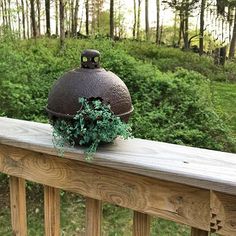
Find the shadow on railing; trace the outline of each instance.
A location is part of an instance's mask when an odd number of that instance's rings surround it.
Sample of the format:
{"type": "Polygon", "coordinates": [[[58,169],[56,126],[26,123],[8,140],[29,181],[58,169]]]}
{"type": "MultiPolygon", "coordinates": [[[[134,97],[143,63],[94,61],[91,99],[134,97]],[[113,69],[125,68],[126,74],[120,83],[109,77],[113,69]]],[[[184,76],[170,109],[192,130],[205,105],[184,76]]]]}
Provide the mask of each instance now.
{"type": "Polygon", "coordinates": [[[13,235],[27,236],[27,225],[25,187],[25,180],[33,181],[44,185],[44,208],[45,236],[60,236],[60,189],[81,194],[86,197],[86,236],[101,236],[102,203],[103,201],[118,205],[133,210],[133,236],[149,236],[151,216],[155,216],[191,226],[191,236],[201,236],[206,235],[210,232],[215,232],[221,235],[236,235],[236,155],[232,154],[151,141],[136,139],[126,141],[118,140],[113,144],[104,146],[95,156],[93,161],[88,163],[84,160],[82,148],[66,150],[63,158],[59,157],[51,142],[51,129],[49,125],[5,118],[0,118],[0,172],[10,175],[10,187],[11,219],[13,235]]]}

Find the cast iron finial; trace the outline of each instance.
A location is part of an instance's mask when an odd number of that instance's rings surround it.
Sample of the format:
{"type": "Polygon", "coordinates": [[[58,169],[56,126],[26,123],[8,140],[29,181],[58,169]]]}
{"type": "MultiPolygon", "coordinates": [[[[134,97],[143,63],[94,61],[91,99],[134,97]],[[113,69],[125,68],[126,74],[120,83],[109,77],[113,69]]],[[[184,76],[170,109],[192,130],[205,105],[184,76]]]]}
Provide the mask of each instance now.
{"type": "Polygon", "coordinates": [[[88,50],[84,50],[81,55],[81,67],[84,68],[91,69],[100,68],[100,63],[99,65],[100,59],[100,52],[96,50],[90,49],[86,49],[88,50]]]}

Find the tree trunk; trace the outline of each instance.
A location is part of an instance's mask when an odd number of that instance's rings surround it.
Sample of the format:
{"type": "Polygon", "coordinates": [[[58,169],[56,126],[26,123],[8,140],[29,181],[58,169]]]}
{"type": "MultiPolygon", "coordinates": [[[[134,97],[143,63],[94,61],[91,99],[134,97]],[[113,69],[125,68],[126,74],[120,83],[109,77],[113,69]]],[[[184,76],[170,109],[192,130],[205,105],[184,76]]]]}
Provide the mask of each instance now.
{"type": "Polygon", "coordinates": [[[29,4],[28,0],[26,0],[26,15],[27,19],[26,17],[27,21],[26,24],[27,22],[27,37],[29,40],[30,36],[30,23],[29,8],[29,4]]]}
{"type": "Polygon", "coordinates": [[[64,14],[64,0],[59,0],[60,17],[60,42],[61,48],[64,48],[65,38],[65,32],[64,17],[65,17],[64,14]]]}
{"type": "Polygon", "coordinates": [[[58,35],[58,0],[55,0],[55,34],[58,35]]]}
{"type": "Polygon", "coordinates": [[[229,55],[229,59],[233,59],[235,54],[236,38],[236,8],[235,10],[234,21],[234,25],[232,38],[230,44],[229,55]]]}
{"type": "Polygon", "coordinates": [[[156,8],[157,12],[156,19],[156,44],[160,44],[160,0],[156,0],[156,8]]]}
{"type": "Polygon", "coordinates": [[[11,29],[11,2],[12,1],[8,0],[8,24],[10,31],[11,29]]]}
{"type": "Polygon", "coordinates": [[[22,14],[22,21],[23,35],[24,40],[26,37],[25,22],[25,13],[24,0],[21,0],[21,4],[22,14]]]}
{"type": "Polygon", "coordinates": [[[200,29],[199,44],[199,54],[202,55],[204,50],[204,20],[206,0],[202,0],[201,3],[200,21],[200,29]]]}
{"type": "Polygon", "coordinates": [[[140,21],[141,7],[141,0],[138,0],[138,7],[137,22],[137,39],[140,40],[140,21]]]}
{"type": "Polygon", "coordinates": [[[20,13],[19,0],[16,0],[17,11],[17,15],[18,29],[18,33],[20,39],[21,37],[21,24],[20,13]]]}
{"type": "Polygon", "coordinates": [[[49,37],[51,33],[50,26],[50,0],[45,0],[45,7],[46,21],[46,35],[49,37]]]}
{"type": "Polygon", "coordinates": [[[70,33],[71,36],[75,36],[74,33],[74,0],[71,0],[70,3],[70,11],[69,16],[70,20],[68,21],[72,24],[68,24],[70,25],[69,29],[70,33]]]}
{"type": "Polygon", "coordinates": [[[2,14],[2,18],[3,26],[6,26],[6,22],[5,13],[3,1],[1,1],[2,14]]]}
{"type": "Polygon", "coordinates": [[[136,35],[136,29],[137,21],[136,23],[137,19],[137,14],[136,10],[137,12],[136,5],[136,0],[133,0],[133,2],[134,6],[133,4],[134,9],[133,7],[134,11],[134,17],[133,32],[133,39],[135,39],[136,35]]]}
{"type": "Polygon", "coordinates": [[[74,21],[73,19],[74,24],[73,31],[73,35],[76,36],[77,34],[78,19],[78,12],[79,4],[79,0],[76,0],[75,4],[74,17],[74,21]]]}
{"type": "Polygon", "coordinates": [[[6,0],[3,0],[3,10],[4,12],[3,13],[5,17],[5,26],[8,26],[8,16],[7,5],[6,0]]]}
{"type": "Polygon", "coordinates": [[[148,42],[149,38],[149,8],[148,10],[149,6],[149,2],[148,1],[150,0],[145,0],[145,27],[146,39],[148,42]]]}
{"type": "Polygon", "coordinates": [[[180,22],[179,25],[180,23],[179,28],[179,34],[178,45],[180,48],[182,37],[182,35],[184,31],[184,21],[183,17],[184,19],[183,15],[183,11],[181,8],[179,15],[180,22]]]}
{"type": "Polygon", "coordinates": [[[188,41],[189,35],[189,31],[188,33],[189,27],[189,0],[184,1],[186,2],[185,8],[184,11],[184,28],[183,33],[184,45],[184,49],[187,50],[189,49],[189,39],[188,41]]]}
{"type": "Polygon", "coordinates": [[[39,37],[41,34],[41,4],[40,0],[38,0],[36,1],[37,7],[37,15],[38,21],[37,24],[38,22],[37,26],[37,30],[39,37]]]}
{"type": "Polygon", "coordinates": [[[110,38],[113,39],[114,39],[114,0],[110,0],[110,38]]]}
{"type": "Polygon", "coordinates": [[[87,2],[85,2],[86,16],[86,34],[88,37],[89,33],[89,0],[84,0],[87,2]]]}
{"type": "Polygon", "coordinates": [[[34,0],[30,0],[30,4],[31,14],[30,13],[31,18],[32,34],[32,35],[35,39],[37,36],[37,30],[36,26],[35,13],[34,4],[34,0]]]}

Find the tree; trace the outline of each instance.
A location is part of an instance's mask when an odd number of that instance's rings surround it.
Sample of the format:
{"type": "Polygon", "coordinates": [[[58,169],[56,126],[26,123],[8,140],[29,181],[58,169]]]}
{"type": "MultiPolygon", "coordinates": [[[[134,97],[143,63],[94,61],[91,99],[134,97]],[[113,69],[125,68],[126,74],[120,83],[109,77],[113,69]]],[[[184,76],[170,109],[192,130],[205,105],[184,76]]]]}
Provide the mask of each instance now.
{"type": "Polygon", "coordinates": [[[160,44],[160,0],[156,0],[156,8],[157,12],[156,19],[156,44],[160,44]]]}
{"type": "Polygon", "coordinates": [[[113,39],[114,39],[114,0],[110,0],[110,38],[113,39]]]}
{"type": "Polygon", "coordinates": [[[58,0],[55,0],[55,32],[57,36],[58,34],[58,0]]]}
{"type": "Polygon", "coordinates": [[[50,25],[50,0],[45,0],[45,7],[46,21],[46,35],[49,36],[50,36],[51,32],[50,25]]]}
{"type": "Polygon", "coordinates": [[[64,48],[65,38],[65,27],[64,20],[65,16],[64,13],[65,9],[65,5],[64,0],[59,0],[59,4],[60,18],[60,42],[61,48],[64,48]]]}
{"type": "Polygon", "coordinates": [[[85,2],[86,16],[86,34],[88,37],[89,33],[89,0],[84,0],[87,2],[85,2]]]}
{"type": "Polygon", "coordinates": [[[233,59],[235,54],[236,38],[236,10],[235,8],[234,20],[233,33],[232,38],[230,43],[229,56],[230,59],[233,59]]]}
{"type": "Polygon", "coordinates": [[[75,5],[74,13],[73,26],[72,32],[73,36],[76,36],[77,34],[78,20],[78,12],[79,4],[79,0],[76,0],[75,5]]]}
{"type": "Polygon", "coordinates": [[[26,33],[25,24],[26,26],[25,21],[25,13],[24,0],[21,0],[21,4],[22,16],[22,21],[23,35],[24,40],[26,37],[26,33]]]}
{"type": "Polygon", "coordinates": [[[140,40],[140,21],[141,7],[141,0],[138,0],[138,7],[137,22],[137,39],[140,40]]]}
{"type": "Polygon", "coordinates": [[[17,17],[18,29],[18,33],[20,39],[21,37],[21,24],[20,13],[19,0],[16,0],[17,12],[17,17]]]}
{"type": "Polygon", "coordinates": [[[199,54],[202,55],[204,50],[204,18],[205,14],[204,14],[205,12],[206,0],[202,0],[201,3],[200,19],[200,30],[199,45],[199,54]]]}
{"type": "Polygon", "coordinates": [[[148,10],[149,3],[148,5],[149,1],[147,0],[145,0],[145,26],[146,40],[149,40],[149,8],[148,10]]]}
{"type": "Polygon", "coordinates": [[[34,4],[34,0],[30,0],[30,13],[31,11],[30,15],[31,19],[32,33],[32,35],[35,39],[37,36],[37,31],[36,24],[35,13],[34,4]]]}
{"type": "Polygon", "coordinates": [[[38,21],[37,24],[38,22],[37,27],[38,35],[41,35],[41,4],[40,0],[36,0],[37,8],[37,15],[38,21]]]}
{"type": "Polygon", "coordinates": [[[137,12],[136,5],[136,0],[133,0],[133,2],[134,6],[133,4],[134,9],[133,7],[134,13],[134,17],[133,32],[133,39],[135,39],[136,35],[136,31],[137,21],[136,23],[137,19],[137,14],[136,10],[137,12]]]}
{"type": "Polygon", "coordinates": [[[29,8],[29,4],[28,0],[26,0],[26,12],[27,22],[26,20],[27,24],[27,37],[29,40],[30,36],[30,23],[29,8]]]}

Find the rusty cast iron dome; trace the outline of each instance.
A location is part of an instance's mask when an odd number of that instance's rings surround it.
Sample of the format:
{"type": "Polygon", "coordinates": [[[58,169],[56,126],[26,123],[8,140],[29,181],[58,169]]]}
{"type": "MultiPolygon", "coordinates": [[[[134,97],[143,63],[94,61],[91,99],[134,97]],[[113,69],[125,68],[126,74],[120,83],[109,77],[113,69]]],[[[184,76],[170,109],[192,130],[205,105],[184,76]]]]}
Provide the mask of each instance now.
{"type": "Polygon", "coordinates": [[[81,57],[81,67],[68,72],[55,82],[49,94],[48,103],[46,110],[48,113],[50,119],[61,118],[65,118],[72,119],[81,108],[81,104],[79,104],[79,98],[93,99],[97,98],[102,100],[106,104],[110,104],[111,110],[114,114],[120,117],[123,121],[127,122],[133,110],[130,94],[124,82],[115,74],[100,67],[100,54],[98,50],[87,49],[82,52],[81,57]]]}

